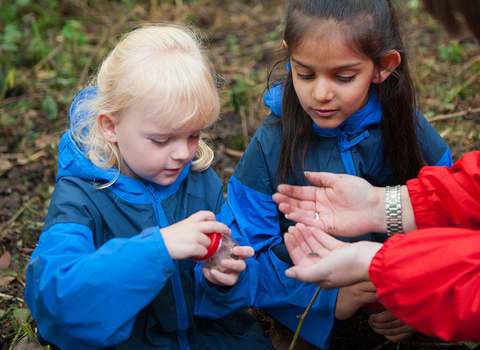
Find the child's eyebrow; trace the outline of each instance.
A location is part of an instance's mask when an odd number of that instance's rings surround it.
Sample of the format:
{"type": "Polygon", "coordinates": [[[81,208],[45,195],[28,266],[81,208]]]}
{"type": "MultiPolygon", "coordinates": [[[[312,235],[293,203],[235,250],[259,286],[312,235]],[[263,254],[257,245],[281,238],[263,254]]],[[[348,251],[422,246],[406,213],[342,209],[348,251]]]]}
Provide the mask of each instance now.
{"type": "Polygon", "coordinates": [[[168,133],[160,133],[150,132],[146,134],[147,137],[152,138],[157,138],[168,137],[172,134],[168,133]]]}
{"type": "MultiPolygon", "coordinates": [[[[337,71],[352,68],[358,66],[362,64],[361,62],[355,62],[353,63],[347,64],[336,67],[331,68],[330,70],[335,71],[337,71]]],[[[309,66],[296,59],[292,58],[291,59],[292,61],[298,65],[299,65],[308,69],[312,69],[309,66]]]]}

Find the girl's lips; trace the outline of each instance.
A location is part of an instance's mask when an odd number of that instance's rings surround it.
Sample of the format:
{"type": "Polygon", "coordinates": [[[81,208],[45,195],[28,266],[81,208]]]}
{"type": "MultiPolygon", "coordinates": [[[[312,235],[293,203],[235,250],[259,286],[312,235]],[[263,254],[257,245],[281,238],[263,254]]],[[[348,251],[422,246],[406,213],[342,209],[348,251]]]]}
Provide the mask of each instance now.
{"type": "Polygon", "coordinates": [[[169,169],[164,169],[165,172],[169,175],[174,175],[181,171],[182,168],[180,166],[179,168],[169,169]]]}
{"type": "Polygon", "coordinates": [[[331,117],[336,114],[338,110],[336,109],[316,109],[315,112],[319,117],[328,118],[326,117],[331,117]]]}

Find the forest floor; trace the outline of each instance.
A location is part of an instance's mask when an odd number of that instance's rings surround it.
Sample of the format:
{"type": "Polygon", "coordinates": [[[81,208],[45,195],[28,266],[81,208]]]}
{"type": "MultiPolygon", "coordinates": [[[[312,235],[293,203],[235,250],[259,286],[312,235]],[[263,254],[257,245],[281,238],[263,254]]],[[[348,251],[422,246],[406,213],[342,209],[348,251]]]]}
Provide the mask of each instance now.
{"type": "MultiPolygon", "coordinates": [[[[23,337],[34,334],[35,327],[23,298],[26,265],[39,237],[55,182],[57,145],[61,136],[68,126],[68,108],[75,95],[84,85],[103,57],[114,45],[120,34],[147,21],[195,24],[208,45],[216,70],[223,78],[221,89],[223,110],[221,118],[210,134],[216,153],[214,169],[226,184],[246,146],[268,111],[262,102],[268,73],[281,49],[282,25],[284,1],[237,0],[153,1],[138,4],[134,1],[81,1],[51,0],[42,5],[27,1],[19,1],[3,6],[0,16],[0,332],[0,349],[10,349],[23,337]]],[[[468,151],[479,149],[480,87],[480,49],[469,36],[450,38],[440,26],[421,10],[417,0],[403,1],[400,12],[418,91],[421,111],[450,146],[455,161],[468,151]]],[[[333,339],[331,349],[473,349],[476,344],[447,344],[418,335],[398,344],[390,343],[370,330],[364,314],[360,313],[352,321],[343,325],[333,339]]],[[[259,318],[268,333],[275,332],[268,316],[259,312],[259,318]]]]}

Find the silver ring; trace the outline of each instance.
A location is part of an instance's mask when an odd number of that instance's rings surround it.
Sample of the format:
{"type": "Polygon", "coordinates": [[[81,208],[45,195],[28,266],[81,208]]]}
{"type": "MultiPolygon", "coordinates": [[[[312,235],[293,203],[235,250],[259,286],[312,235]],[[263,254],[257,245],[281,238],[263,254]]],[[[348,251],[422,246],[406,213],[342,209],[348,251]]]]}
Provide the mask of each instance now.
{"type": "Polygon", "coordinates": [[[316,218],[316,220],[319,220],[319,213],[317,212],[315,212],[316,218]]]}

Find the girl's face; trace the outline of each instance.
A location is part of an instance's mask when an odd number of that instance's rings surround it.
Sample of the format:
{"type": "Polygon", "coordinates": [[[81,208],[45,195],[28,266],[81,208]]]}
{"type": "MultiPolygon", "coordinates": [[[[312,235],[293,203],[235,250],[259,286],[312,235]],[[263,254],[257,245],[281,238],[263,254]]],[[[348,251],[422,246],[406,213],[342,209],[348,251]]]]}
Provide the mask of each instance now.
{"type": "Polygon", "coordinates": [[[290,59],[293,83],[297,95],[301,105],[317,126],[328,129],[336,128],[351,115],[366,105],[370,96],[370,86],[377,74],[373,60],[361,57],[348,47],[344,40],[339,35],[334,39],[330,40],[314,35],[296,48],[290,59]]]}
{"type": "MultiPolygon", "coordinates": [[[[117,143],[122,161],[121,173],[129,177],[140,178],[165,186],[172,184],[183,170],[195,156],[202,127],[194,121],[176,129],[165,126],[165,117],[157,114],[152,116],[137,110],[124,116],[119,123],[110,123],[110,134],[106,137],[108,141],[117,143]]],[[[178,118],[183,117],[182,108],[178,108],[178,118]]],[[[167,118],[175,122],[177,118],[167,118]]]]}

